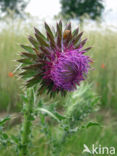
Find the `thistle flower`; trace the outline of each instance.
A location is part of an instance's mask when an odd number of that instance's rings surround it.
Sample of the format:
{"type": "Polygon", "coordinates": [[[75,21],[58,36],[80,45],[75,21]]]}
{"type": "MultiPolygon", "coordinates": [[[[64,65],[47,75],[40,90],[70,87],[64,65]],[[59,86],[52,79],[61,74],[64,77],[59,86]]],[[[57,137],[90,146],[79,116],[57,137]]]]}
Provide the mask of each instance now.
{"type": "Polygon", "coordinates": [[[21,45],[23,46],[21,47],[25,49],[25,52],[22,52],[21,55],[22,58],[18,61],[22,63],[21,67],[22,71],[20,74],[25,80],[26,78],[26,85],[27,87],[31,87],[35,85],[36,84],[38,84],[39,90],[37,91],[42,92],[46,90],[47,90],[50,95],[52,96],[56,93],[61,92],[62,95],[66,95],[67,91],[71,91],[75,90],[77,85],[81,85],[80,84],[81,81],[85,80],[87,74],[90,67],[90,62],[92,62],[91,58],[88,56],[84,55],[91,47],[84,49],[83,48],[84,44],[86,43],[87,39],[81,40],[81,39],[83,32],[79,33],[79,29],[78,28],[73,31],[72,31],[71,27],[71,23],[67,25],[64,31],[62,29],[62,22],[60,21],[61,22],[57,23],[56,31],[52,32],[52,31],[49,26],[45,23],[46,36],[44,36],[36,27],[35,30],[35,37],[30,36],[29,39],[33,47],[21,45]]]}

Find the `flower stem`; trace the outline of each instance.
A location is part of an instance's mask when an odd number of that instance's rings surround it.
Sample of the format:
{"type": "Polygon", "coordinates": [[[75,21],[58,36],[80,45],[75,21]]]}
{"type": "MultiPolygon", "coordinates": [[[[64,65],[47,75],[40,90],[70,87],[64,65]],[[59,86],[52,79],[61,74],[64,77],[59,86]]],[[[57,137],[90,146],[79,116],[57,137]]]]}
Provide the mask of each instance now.
{"type": "Polygon", "coordinates": [[[31,131],[32,127],[33,113],[33,106],[34,102],[33,104],[34,100],[33,94],[32,90],[30,94],[30,91],[27,91],[27,95],[25,97],[25,102],[23,107],[24,111],[23,110],[24,114],[24,118],[22,126],[21,139],[21,145],[20,152],[20,156],[27,156],[28,154],[28,147],[31,142],[31,131]]]}

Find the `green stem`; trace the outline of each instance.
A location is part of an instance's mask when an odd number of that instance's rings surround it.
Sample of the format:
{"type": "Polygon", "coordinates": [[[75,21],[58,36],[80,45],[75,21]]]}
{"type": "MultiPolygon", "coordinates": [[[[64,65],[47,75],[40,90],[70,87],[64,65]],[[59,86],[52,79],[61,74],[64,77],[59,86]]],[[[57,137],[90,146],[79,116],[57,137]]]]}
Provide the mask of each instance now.
{"type": "Polygon", "coordinates": [[[31,95],[30,97],[27,96],[26,98],[28,99],[26,103],[24,105],[24,118],[22,126],[21,139],[21,145],[20,152],[19,156],[28,156],[28,148],[29,144],[31,141],[31,135],[32,123],[33,115],[32,117],[33,111],[33,100],[28,100],[31,99],[31,95]]]}

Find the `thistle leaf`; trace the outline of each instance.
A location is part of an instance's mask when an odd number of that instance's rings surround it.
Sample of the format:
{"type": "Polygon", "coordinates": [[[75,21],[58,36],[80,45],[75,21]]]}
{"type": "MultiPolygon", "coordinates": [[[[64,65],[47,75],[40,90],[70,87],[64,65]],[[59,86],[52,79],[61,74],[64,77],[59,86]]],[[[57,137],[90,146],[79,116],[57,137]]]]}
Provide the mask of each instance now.
{"type": "Polygon", "coordinates": [[[79,31],[79,28],[78,28],[74,30],[72,34],[72,36],[73,38],[77,36],[79,31]]]}
{"type": "Polygon", "coordinates": [[[29,80],[28,80],[26,84],[27,88],[31,87],[37,83],[39,83],[41,81],[40,78],[40,74],[38,74],[32,78],[29,80]]]}
{"type": "Polygon", "coordinates": [[[50,28],[47,23],[45,23],[45,27],[46,31],[51,37],[54,41],[54,37],[52,32],[50,28]]]}
{"type": "Polygon", "coordinates": [[[48,47],[49,46],[47,42],[42,38],[44,37],[42,37],[37,34],[35,34],[36,37],[40,44],[39,45],[43,46],[47,46],[48,47]]]}
{"type": "Polygon", "coordinates": [[[61,29],[59,24],[57,24],[57,46],[60,47],[61,50],[61,46],[62,36],[62,29],[61,29]]]}
{"type": "Polygon", "coordinates": [[[47,54],[50,54],[49,50],[45,47],[40,47],[41,51],[47,54]]]}
{"type": "Polygon", "coordinates": [[[23,45],[20,46],[28,52],[31,53],[33,53],[33,48],[29,46],[23,45]]]}
{"type": "Polygon", "coordinates": [[[16,61],[23,63],[24,64],[32,64],[32,61],[28,59],[20,59],[16,61]]]}
{"type": "Polygon", "coordinates": [[[39,48],[39,44],[32,36],[28,36],[30,37],[28,38],[32,45],[37,49],[39,48]]]}
{"type": "Polygon", "coordinates": [[[62,21],[60,20],[59,22],[59,26],[62,32],[62,21]]]}
{"type": "Polygon", "coordinates": [[[85,39],[79,43],[78,44],[77,46],[76,44],[76,48],[79,48],[81,45],[83,47],[85,44],[87,40],[88,39],[85,39]]]}
{"type": "Polygon", "coordinates": [[[84,51],[88,51],[93,47],[89,47],[85,49],[84,50],[84,51]]]}
{"type": "Polygon", "coordinates": [[[36,28],[33,29],[35,29],[35,33],[39,36],[41,36],[41,38],[44,38],[42,39],[47,40],[45,36],[36,28]]]}
{"type": "Polygon", "coordinates": [[[36,59],[36,55],[24,52],[22,52],[21,55],[22,56],[28,57],[29,58],[36,59]]]}
{"type": "Polygon", "coordinates": [[[48,40],[49,38],[50,44],[54,49],[56,47],[53,34],[50,28],[47,24],[48,23],[45,23],[45,27],[47,35],[48,40]]]}
{"type": "Polygon", "coordinates": [[[42,64],[39,63],[35,64],[23,67],[23,68],[21,69],[26,70],[39,69],[39,68],[41,65],[42,64]]]}
{"type": "Polygon", "coordinates": [[[38,110],[47,114],[57,121],[57,122],[61,122],[60,121],[55,114],[54,114],[48,110],[44,108],[38,108],[38,110]]]}
{"type": "Polygon", "coordinates": [[[22,78],[29,78],[34,76],[37,75],[37,71],[33,70],[28,70],[30,71],[24,71],[19,74],[22,78]]]}
{"type": "Polygon", "coordinates": [[[83,34],[83,32],[81,32],[73,41],[72,43],[75,45],[81,38],[83,34]]]}

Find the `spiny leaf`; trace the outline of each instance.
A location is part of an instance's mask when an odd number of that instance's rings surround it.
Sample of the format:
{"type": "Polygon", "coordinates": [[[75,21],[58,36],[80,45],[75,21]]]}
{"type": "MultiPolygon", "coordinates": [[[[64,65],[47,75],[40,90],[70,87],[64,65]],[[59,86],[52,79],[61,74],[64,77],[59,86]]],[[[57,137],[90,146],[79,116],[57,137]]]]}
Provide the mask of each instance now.
{"type": "Polygon", "coordinates": [[[41,86],[38,90],[37,94],[40,95],[43,93],[44,93],[44,92],[46,89],[44,85],[41,85],[41,86]]]}
{"type": "Polygon", "coordinates": [[[26,70],[39,69],[39,68],[41,65],[42,64],[38,63],[36,64],[35,64],[23,67],[22,69],[26,70]]]}
{"type": "Polygon", "coordinates": [[[29,40],[36,49],[40,48],[39,47],[39,43],[31,36],[29,36],[28,40],[29,38],[29,40]]]}
{"type": "Polygon", "coordinates": [[[55,39],[54,38],[53,34],[50,28],[46,22],[45,24],[45,28],[47,33],[50,34],[51,38],[55,39]]]}
{"type": "Polygon", "coordinates": [[[41,46],[49,46],[47,42],[40,36],[37,34],[35,34],[35,35],[41,46]]]}
{"type": "Polygon", "coordinates": [[[28,88],[33,86],[35,84],[40,82],[40,74],[38,74],[32,78],[31,79],[27,81],[26,85],[28,88]]]}
{"type": "Polygon", "coordinates": [[[34,59],[36,59],[36,55],[24,52],[22,52],[21,55],[24,56],[34,59]]]}
{"type": "Polygon", "coordinates": [[[59,26],[62,32],[62,21],[60,20],[59,22],[59,26]]]}
{"type": "Polygon", "coordinates": [[[33,48],[29,46],[23,45],[20,46],[28,52],[31,53],[33,53],[33,48]]]}
{"type": "Polygon", "coordinates": [[[87,40],[88,39],[85,39],[79,43],[78,44],[77,46],[76,44],[76,48],[79,48],[81,45],[83,47],[85,44],[87,40]]]}
{"type": "Polygon", "coordinates": [[[40,38],[44,38],[42,39],[47,40],[45,36],[36,28],[33,29],[35,29],[35,33],[40,36],[42,37],[40,38]]]}
{"type": "Polygon", "coordinates": [[[32,61],[28,59],[23,59],[25,58],[17,60],[19,62],[26,64],[32,64],[32,61]]]}
{"type": "Polygon", "coordinates": [[[41,51],[47,54],[50,54],[49,50],[45,47],[40,47],[41,51]]]}
{"type": "Polygon", "coordinates": [[[51,46],[55,48],[56,47],[55,44],[54,37],[52,32],[50,28],[47,24],[48,23],[45,23],[45,27],[48,39],[49,39],[51,46]]]}
{"type": "Polygon", "coordinates": [[[38,71],[32,70],[28,71],[30,70],[26,71],[24,71],[19,74],[22,78],[29,78],[34,76],[35,74],[36,76],[38,71]]]}
{"type": "Polygon", "coordinates": [[[84,50],[84,51],[88,51],[93,47],[89,47],[85,49],[84,50]]]}
{"type": "Polygon", "coordinates": [[[62,36],[62,31],[58,23],[57,25],[57,46],[61,48],[61,44],[62,36]]]}
{"type": "Polygon", "coordinates": [[[83,35],[83,32],[82,32],[73,40],[73,44],[75,44],[80,40],[82,35],[83,35]]]}
{"type": "Polygon", "coordinates": [[[74,30],[72,34],[73,36],[72,35],[73,38],[77,36],[79,31],[79,28],[78,28],[74,30]]]}
{"type": "Polygon", "coordinates": [[[40,52],[41,51],[35,48],[33,48],[37,56],[39,57],[43,54],[40,52]]]}

